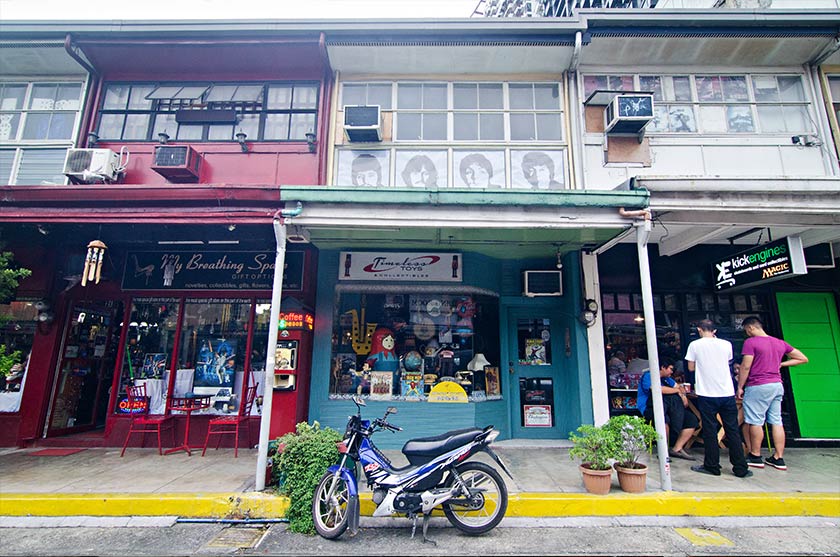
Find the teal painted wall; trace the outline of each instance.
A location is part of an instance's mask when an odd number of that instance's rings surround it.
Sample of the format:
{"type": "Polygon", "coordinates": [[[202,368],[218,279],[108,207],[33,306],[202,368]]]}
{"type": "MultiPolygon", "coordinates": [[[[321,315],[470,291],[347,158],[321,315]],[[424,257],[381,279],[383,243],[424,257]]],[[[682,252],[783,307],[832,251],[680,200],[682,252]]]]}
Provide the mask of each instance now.
{"type": "MultiPolygon", "coordinates": [[[[558,348],[559,356],[565,358],[562,389],[562,421],[558,415],[558,428],[564,438],[583,421],[592,421],[586,329],[575,319],[582,306],[579,255],[574,251],[564,259],[564,296],[553,298],[526,298],[521,296],[521,270],[526,269],[552,269],[555,261],[537,260],[498,260],[477,254],[463,253],[463,284],[495,291],[501,293],[500,324],[501,360],[498,364],[502,375],[503,393],[507,390],[506,382],[507,366],[502,365],[508,361],[506,304],[512,303],[550,309],[562,328],[569,327],[572,352],[570,358],[565,356],[562,336],[558,348]]],[[[362,416],[372,418],[383,415],[387,406],[397,406],[398,414],[389,420],[405,429],[397,434],[381,432],[374,441],[382,449],[400,449],[409,438],[437,435],[447,430],[493,425],[501,432],[500,439],[510,438],[511,419],[519,419],[518,408],[512,408],[513,402],[506,395],[502,400],[471,404],[434,404],[399,401],[368,401],[362,416]]],[[[332,325],[339,271],[339,251],[326,250],[319,253],[315,331],[313,349],[309,420],[342,432],[349,415],[355,413],[355,404],[346,400],[329,400],[329,374],[332,346],[332,325]]]]}

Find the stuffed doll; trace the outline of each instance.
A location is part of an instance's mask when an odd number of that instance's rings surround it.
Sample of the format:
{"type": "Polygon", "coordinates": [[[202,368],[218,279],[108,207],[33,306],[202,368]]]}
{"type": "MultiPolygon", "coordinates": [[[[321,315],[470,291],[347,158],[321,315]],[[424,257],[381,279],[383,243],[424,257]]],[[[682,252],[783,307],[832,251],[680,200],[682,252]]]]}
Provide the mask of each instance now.
{"type": "Polygon", "coordinates": [[[396,372],[399,367],[399,358],[394,350],[396,342],[394,334],[389,328],[381,327],[375,330],[372,336],[370,353],[366,361],[374,371],[389,371],[396,372]]]}

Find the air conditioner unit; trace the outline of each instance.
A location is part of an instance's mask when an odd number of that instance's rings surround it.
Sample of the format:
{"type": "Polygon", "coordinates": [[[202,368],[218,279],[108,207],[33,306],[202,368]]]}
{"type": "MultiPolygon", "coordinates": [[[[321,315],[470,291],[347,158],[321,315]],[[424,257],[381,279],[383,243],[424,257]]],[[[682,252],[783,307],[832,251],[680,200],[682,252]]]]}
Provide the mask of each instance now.
{"type": "Polygon", "coordinates": [[[178,146],[164,145],[155,147],[154,162],[151,169],[165,177],[168,181],[178,183],[197,182],[199,177],[199,168],[201,161],[201,157],[191,146],[178,146]]]}
{"type": "Polygon", "coordinates": [[[562,296],[562,271],[558,270],[532,270],[523,272],[523,280],[524,284],[523,295],[528,297],[545,296],[562,296]]]}
{"type": "Polygon", "coordinates": [[[381,113],[379,105],[356,106],[346,105],[344,108],[344,129],[347,139],[352,142],[377,142],[382,140],[381,133],[381,113]]]}
{"type": "Polygon", "coordinates": [[[606,108],[605,113],[605,131],[610,134],[639,134],[647,124],[651,122],[654,116],[653,103],[653,93],[628,93],[616,95],[606,108]]]}
{"type": "Polygon", "coordinates": [[[113,182],[117,180],[122,170],[120,163],[120,156],[115,152],[109,149],[100,149],[70,148],[67,152],[64,164],[63,174],[69,177],[72,183],[80,183],[113,182]]]}

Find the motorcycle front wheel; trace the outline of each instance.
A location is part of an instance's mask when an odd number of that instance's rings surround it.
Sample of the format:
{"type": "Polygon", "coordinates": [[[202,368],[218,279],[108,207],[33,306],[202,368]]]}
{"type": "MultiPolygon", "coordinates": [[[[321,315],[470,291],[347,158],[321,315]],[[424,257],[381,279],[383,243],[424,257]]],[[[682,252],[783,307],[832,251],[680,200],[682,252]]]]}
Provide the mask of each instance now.
{"type": "MultiPolygon", "coordinates": [[[[320,536],[327,539],[335,539],[339,537],[346,531],[349,521],[349,513],[359,509],[352,509],[349,485],[345,479],[332,473],[326,473],[320,481],[314,493],[312,508],[312,516],[315,529],[320,536]]],[[[355,499],[357,505],[358,499],[355,499]]]]}
{"type": "MultiPolygon", "coordinates": [[[[469,535],[478,535],[486,533],[495,527],[501,521],[505,514],[508,502],[508,495],[506,486],[500,475],[493,467],[481,462],[467,462],[455,468],[463,481],[463,489],[469,490],[469,495],[463,494],[446,502],[442,506],[445,516],[455,528],[469,535]]],[[[449,474],[444,485],[451,487],[454,482],[458,481],[454,474],[449,474]]]]}

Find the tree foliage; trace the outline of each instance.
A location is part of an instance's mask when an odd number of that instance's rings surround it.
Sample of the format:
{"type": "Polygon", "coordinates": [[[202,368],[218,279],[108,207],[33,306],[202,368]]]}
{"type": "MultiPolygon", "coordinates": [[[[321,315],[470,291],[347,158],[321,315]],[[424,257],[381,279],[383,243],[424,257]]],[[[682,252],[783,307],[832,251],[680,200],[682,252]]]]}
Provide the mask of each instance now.
{"type": "Polygon", "coordinates": [[[12,296],[19,285],[20,280],[31,275],[31,270],[15,266],[13,260],[13,252],[5,252],[0,252],[0,300],[6,300],[12,296]]]}

